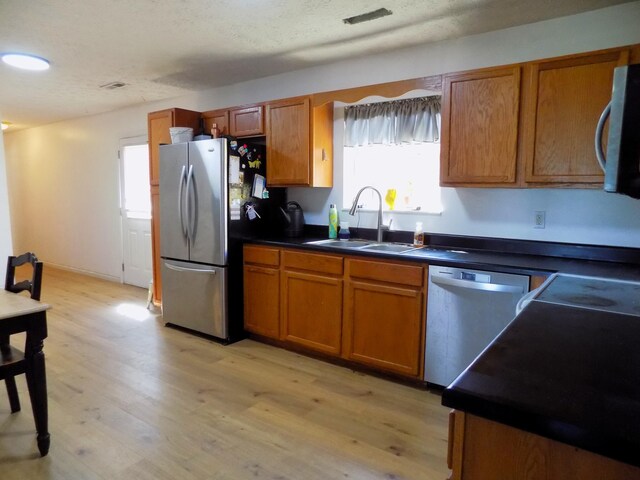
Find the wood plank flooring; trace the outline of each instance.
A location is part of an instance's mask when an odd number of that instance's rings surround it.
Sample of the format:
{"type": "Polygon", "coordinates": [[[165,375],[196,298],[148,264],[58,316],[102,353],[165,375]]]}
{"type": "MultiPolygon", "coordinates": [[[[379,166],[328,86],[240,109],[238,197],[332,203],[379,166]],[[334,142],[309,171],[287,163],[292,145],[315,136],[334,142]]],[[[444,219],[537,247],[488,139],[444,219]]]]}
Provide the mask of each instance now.
{"type": "MultiPolygon", "coordinates": [[[[48,381],[51,448],[48,457],[39,458],[35,442],[35,431],[24,376],[17,378],[23,410],[12,415],[3,386],[0,392],[0,476],[3,480],[16,479],[187,479],[305,479],[395,479],[444,480],[447,475],[446,465],[447,409],[440,405],[440,396],[247,340],[226,347],[164,326],[160,315],[149,315],[145,308],[147,291],[45,266],[42,300],[53,305],[48,315],[49,336],[45,343],[48,381]]],[[[23,337],[13,336],[12,343],[22,346],[23,337]]]]}

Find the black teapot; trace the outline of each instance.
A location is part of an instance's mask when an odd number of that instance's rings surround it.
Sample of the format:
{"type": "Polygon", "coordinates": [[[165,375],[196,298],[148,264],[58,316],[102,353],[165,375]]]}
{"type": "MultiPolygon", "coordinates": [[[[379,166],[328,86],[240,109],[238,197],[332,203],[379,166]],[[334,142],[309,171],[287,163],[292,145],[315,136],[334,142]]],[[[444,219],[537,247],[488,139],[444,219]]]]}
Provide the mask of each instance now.
{"type": "Polygon", "coordinates": [[[305,222],[302,208],[296,201],[289,201],[285,206],[286,209],[280,208],[285,224],[284,234],[288,237],[298,237],[303,235],[305,222]]]}

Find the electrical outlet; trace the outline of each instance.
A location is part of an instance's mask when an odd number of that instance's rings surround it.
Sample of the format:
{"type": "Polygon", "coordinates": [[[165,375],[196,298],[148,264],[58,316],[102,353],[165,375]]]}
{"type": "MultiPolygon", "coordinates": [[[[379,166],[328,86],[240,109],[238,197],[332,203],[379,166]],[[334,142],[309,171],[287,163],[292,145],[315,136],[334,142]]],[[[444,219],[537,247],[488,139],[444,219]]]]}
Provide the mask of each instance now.
{"type": "Polygon", "coordinates": [[[546,212],[544,211],[535,211],[534,214],[534,228],[540,229],[544,229],[545,228],[546,212]]]}

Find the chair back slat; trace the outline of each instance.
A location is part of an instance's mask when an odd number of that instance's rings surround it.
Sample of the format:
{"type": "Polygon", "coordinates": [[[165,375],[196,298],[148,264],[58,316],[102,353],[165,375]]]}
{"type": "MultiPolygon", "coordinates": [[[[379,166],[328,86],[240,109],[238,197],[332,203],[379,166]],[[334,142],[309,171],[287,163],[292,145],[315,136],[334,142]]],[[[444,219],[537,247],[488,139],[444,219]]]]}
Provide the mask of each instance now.
{"type": "Polygon", "coordinates": [[[42,279],[43,264],[37,258],[35,254],[28,252],[18,256],[8,256],[5,283],[5,290],[15,293],[24,291],[28,291],[32,299],[40,300],[42,279]],[[15,282],[15,271],[17,267],[27,264],[28,262],[32,267],[32,276],[31,280],[23,280],[19,282],[15,282]]]}

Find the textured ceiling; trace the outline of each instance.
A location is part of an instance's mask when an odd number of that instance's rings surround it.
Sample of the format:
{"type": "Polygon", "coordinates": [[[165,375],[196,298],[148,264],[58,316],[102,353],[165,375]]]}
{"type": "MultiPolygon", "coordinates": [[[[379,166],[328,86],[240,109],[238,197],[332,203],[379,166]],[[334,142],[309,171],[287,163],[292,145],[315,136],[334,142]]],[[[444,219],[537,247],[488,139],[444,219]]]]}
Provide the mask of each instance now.
{"type": "Polygon", "coordinates": [[[190,92],[262,77],[355,56],[385,51],[504,28],[577,13],[622,3],[626,0],[382,0],[374,4],[368,0],[45,0],[0,0],[0,52],[21,51],[39,55],[51,60],[51,70],[39,73],[19,71],[0,62],[0,110],[4,118],[19,128],[118,109],[128,105],[174,97],[190,92]],[[389,8],[394,14],[368,23],[349,26],[341,19],[370,11],[381,7],[389,8]],[[99,86],[121,80],[126,87],[106,91],[99,86]]]}

